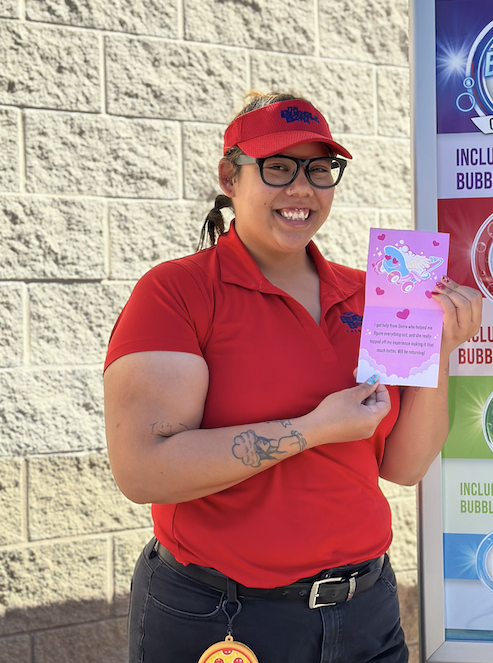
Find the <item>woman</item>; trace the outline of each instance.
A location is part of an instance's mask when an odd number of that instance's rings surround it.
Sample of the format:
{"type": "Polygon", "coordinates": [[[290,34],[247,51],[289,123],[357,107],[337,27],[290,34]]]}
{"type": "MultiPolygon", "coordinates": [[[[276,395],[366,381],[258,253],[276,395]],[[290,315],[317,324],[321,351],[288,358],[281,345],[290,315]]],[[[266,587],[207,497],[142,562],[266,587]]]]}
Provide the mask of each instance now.
{"type": "Polygon", "coordinates": [[[152,503],[156,537],[144,549],[134,573],[130,614],[130,663],[196,663],[204,650],[230,632],[254,651],[261,663],[373,662],[404,663],[408,655],[400,625],[394,576],[385,553],[391,541],[390,509],[378,486],[378,476],[406,485],[418,483],[445,441],[448,425],[447,386],[449,353],[477,332],[481,313],[481,294],[442,277],[433,296],[445,310],[438,389],[386,388],[375,378],[357,386],[354,379],[364,301],[364,273],[326,262],[310,240],[328,217],[337,184],[351,155],[333,140],[323,115],[304,99],[275,94],[254,96],[225,132],[224,156],[218,167],[222,192],[204,227],[213,246],[196,254],[154,267],[137,285],[113,332],[106,363],[105,384],[107,433],[111,465],[120,489],[135,502],[152,503]],[[220,207],[232,205],[236,219],[224,234],[220,207]]]}

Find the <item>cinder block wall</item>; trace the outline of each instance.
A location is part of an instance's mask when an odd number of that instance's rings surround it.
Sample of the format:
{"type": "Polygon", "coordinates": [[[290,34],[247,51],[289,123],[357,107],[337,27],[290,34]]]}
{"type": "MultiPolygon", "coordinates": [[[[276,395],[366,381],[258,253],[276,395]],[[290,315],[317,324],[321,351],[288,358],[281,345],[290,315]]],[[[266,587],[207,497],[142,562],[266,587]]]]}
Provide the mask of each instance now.
{"type": "MultiPolygon", "coordinates": [[[[47,0],[0,0],[0,523],[0,663],[121,663],[125,661],[125,620],[132,563],[151,532],[148,506],[136,506],[120,495],[109,472],[104,440],[101,367],[110,330],[136,279],[155,263],[193,251],[201,224],[216,189],[215,174],[223,130],[249,89],[287,90],[306,95],[329,117],[335,136],[355,154],[327,225],[319,232],[319,244],[327,258],[364,268],[369,227],[411,227],[406,0],[47,0]]],[[[417,661],[415,490],[384,485],[393,508],[395,540],[391,553],[398,574],[404,622],[413,657],[417,661]]]]}

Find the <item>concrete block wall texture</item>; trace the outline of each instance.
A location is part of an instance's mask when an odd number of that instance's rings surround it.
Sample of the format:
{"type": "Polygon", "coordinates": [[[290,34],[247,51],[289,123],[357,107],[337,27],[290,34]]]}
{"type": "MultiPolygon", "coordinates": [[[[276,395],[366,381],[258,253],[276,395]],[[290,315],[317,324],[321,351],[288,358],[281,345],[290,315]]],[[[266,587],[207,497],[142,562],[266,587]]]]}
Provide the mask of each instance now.
{"type": "MultiPolygon", "coordinates": [[[[136,280],[154,264],[194,251],[201,224],[217,191],[216,165],[221,153],[222,134],[249,89],[286,90],[307,96],[328,116],[334,135],[354,154],[328,222],[318,234],[318,243],[327,258],[364,269],[369,227],[411,228],[407,34],[407,0],[71,0],[0,0],[0,519],[0,663],[125,662],[125,628],[129,583],[134,561],[152,533],[148,507],[133,504],[121,495],[112,478],[105,450],[101,367],[110,330],[136,280]]],[[[382,483],[394,513],[394,542],[390,551],[398,577],[403,619],[413,661],[418,661],[415,490],[382,483]]]]}

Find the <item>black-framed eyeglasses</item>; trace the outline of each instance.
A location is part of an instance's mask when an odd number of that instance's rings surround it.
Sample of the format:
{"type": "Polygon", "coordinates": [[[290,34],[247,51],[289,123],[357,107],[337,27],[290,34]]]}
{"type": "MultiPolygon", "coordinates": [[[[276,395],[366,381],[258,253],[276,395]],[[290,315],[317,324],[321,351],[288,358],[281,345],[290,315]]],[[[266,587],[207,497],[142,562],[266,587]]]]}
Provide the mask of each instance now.
{"type": "Polygon", "coordinates": [[[337,185],[340,181],[347,163],[346,159],[331,156],[314,158],[303,160],[293,157],[281,155],[276,155],[264,158],[254,158],[247,155],[240,155],[236,160],[237,165],[257,164],[259,168],[261,179],[267,185],[275,187],[284,187],[294,182],[302,165],[304,167],[306,176],[311,185],[317,188],[324,189],[331,188],[337,185]]]}

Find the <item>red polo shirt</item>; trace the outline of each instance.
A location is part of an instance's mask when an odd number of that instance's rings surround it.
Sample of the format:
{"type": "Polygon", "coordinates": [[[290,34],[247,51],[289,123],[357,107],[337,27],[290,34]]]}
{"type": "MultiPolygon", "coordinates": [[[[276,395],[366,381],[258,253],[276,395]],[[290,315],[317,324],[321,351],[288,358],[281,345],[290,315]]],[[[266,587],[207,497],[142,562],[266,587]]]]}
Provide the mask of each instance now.
{"type": "MultiPolygon", "coordinates": [[[[124,354],[152,350],[189,352],[205,357],[211,377],[201,428],[207,429],[265,421],[294,418],[312,411],[327,394],[353,386],[364,303],[364,272],[326,262],[312,241],[307,249],[320,275],[321,325],[296,300],[266,280],[233,228],[219,239],[218,246],[155,267],[139,281],[117,322],[111,338],[106,366],[124,354]]],[[[354,442],[322,445],[282,461],[263,472],[219,493],[176,505],[152,505],[156,536],[182,564],[192,563],[215,568],[243,584],[254,587],[281,586],[341,564],[355,563],[380,556],[391,543],[390,509],[378,486],[379,467],[387,437],[398,415],[399,391],[391,387],[392,409],[371,438],[354,442]]]]}

